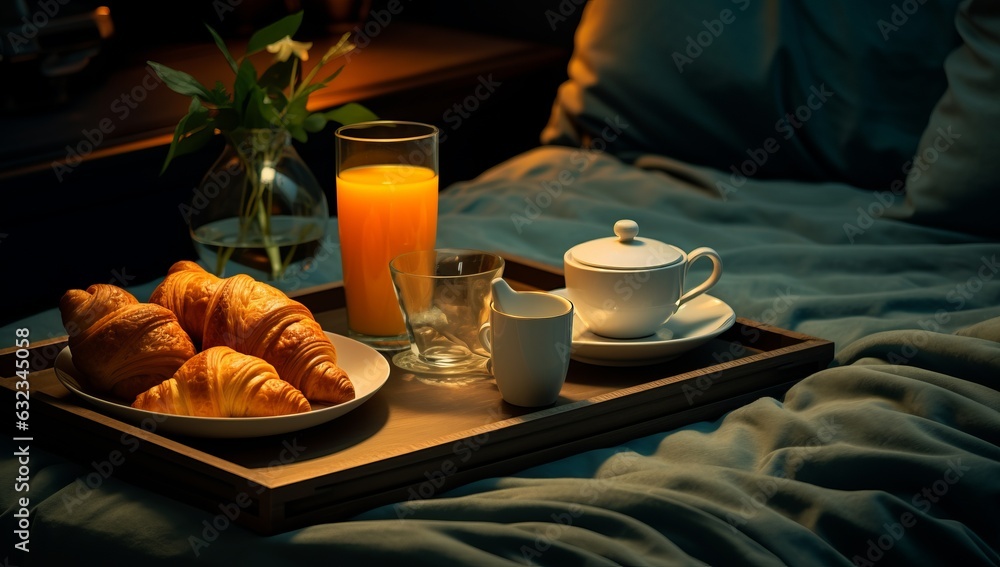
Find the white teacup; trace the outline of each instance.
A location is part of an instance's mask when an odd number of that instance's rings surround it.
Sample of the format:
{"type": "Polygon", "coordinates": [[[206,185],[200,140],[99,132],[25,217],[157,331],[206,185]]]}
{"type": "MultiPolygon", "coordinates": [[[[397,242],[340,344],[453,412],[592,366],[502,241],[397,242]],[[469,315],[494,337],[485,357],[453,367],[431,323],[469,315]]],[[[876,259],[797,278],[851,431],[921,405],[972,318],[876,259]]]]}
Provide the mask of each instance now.
{"type": "Polygon", "coordinates": [[[526,407],[538,407],[552,404],[557,400],[567,375],[570,358],[574,312],[572,302],[562,297],[544,292],[520,292],[504,301],[502,309],[495,297],[491,305],[490,319],[480,330],[480,341],[491,354],[492,372],[503,399],[510,404],[526,407]]]}
{"type": "Polygon", "coordinates": [[[705,292],[717,283],[722,273],[722,262],[715,250],[705,247],[698,248],[687,254],[677,247],[654,240],[637,237],[638,224],[630,220],[620,220],[613,226],[617,237],[602,238],[576,245],[564,254],[564,272],[567,294],[581,319],[593,333],[610,338],[627,339],[652,335],[685,303],[705,292]],[[684,292],[686,275],[692,263],[702,257],[710,259],[714,265],[711,274],[700,284],[684,292]]]}

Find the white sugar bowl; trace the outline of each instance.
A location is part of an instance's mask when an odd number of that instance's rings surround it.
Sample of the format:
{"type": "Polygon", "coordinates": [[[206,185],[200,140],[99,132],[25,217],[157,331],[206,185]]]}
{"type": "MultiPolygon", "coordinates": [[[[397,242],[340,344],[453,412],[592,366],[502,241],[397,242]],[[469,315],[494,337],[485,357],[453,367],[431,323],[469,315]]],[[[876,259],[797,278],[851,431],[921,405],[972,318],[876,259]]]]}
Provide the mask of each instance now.
{"type": "Polygon", "coordinates": [[[656,332],[683,304],[713,287],[722,275],[722,262],[716,251],[707,247],[698,248],[687,254],[679,248],[656,240],[638,237],[638,224],[631,220],[621,220],[614,224],[615,236],[588,241],[570,248],[564,255],[564,271],[567,295],[574,305],[578,315],[593,333],[609,338],[626,339],[645,337],[656,332]],[[685,293],[685,278],[692,263],[703,256],[713,262],[712,273],[702,282],[685,293]]]}

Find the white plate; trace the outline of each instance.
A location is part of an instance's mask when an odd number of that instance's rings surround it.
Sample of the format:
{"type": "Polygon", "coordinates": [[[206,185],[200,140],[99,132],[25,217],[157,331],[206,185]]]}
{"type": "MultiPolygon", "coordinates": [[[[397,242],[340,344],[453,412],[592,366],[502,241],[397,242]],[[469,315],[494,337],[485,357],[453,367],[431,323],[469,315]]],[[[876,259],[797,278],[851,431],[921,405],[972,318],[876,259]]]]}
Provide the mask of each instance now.
{"type": "MultiPolygon", "coordinates": [[[[737,318],[732,308],[724,302],[708,294],[702,294],[680,307],[674,315],[651,336],[634,339],[612,339],[593,334],[578,316],[574,317],[573,339],[570,358],[584,363],[606,366],[635,366],[653,364],[670,360],[710,340],[730,328],[737,318]]],[[[565,288],[551,291],[557,295],[567,297],[565,288]]]]}
{"type": "Polygon", "coordinates": [[[351,339],[327,332],[337,350],[338,364],[349,376],[355,388],[355,399],[341,404],[323,407],[313,404],[314,409],[308,412],[271,417],[213,418],[172,415],[138,409],[86,393],[80,388],[81,374],[73,364],[69,347],[64,348],[59,354],[55,362],[55,370],[60,382],[72,392],[112,416],[148,430],[198,437],[223,438],[244,438],[283,434],[304,429],[327,422],[354,410],[374,395],[388,380],[390,368],[387,360],[373,348],[351,339]]]}

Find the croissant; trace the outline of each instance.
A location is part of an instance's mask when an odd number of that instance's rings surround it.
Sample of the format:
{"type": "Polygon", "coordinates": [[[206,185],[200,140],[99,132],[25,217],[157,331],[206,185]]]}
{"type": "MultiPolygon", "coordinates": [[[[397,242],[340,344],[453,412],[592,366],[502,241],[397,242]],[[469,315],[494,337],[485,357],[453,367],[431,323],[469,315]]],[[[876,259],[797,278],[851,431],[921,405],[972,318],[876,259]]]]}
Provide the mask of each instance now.
{"type": "Polygon", "coordinates": [[[163,282],[155,288],[150,297],[150,302],[164,306],[175,313],[181,326],[196,343],[201,343],[207,307],[210,299],[221,279],[203,269],[195,262],[183,260],[173,264],[163,282]]]}
{"type": "Polygon", "coordinates": [[[174,264],[169,274],[153,293],[150,299],[174,310],[185,329],[200,340],[203,349],[219,346],[227,346],[239,352],[261,358],[273,365],[279,376],[301,391],[309,401],[337,404],[354,399],[355,389],[348,375],[337,363],[337,350],[308,309],[276,288],[242,274],[220,279],[193,262],[183,261],[174,264]]]}
{"type": "Polygon", "coordinates": [[[140,393],[171,377],[177,369],[196,353],[194,344],[179,324],[173,312],[157,304],[141,303],[127,291],[111,284],[93,284],[85,290],[69,289],[60,299],[60,310],[74,364],[85,376],[85,380],[93,390],[131,401],[140,393]]]}
{"type": "Polygon", "coordinates": [[[169,379],[140,394],[132,404],[134,408],[177,415],[205,417],[259,417],[285,415],[310,411],[310,405],[301,392],[279,377],[272,366],[262,359],[242,354],[223,345],[204,350],[190,359],[169,379]]]}

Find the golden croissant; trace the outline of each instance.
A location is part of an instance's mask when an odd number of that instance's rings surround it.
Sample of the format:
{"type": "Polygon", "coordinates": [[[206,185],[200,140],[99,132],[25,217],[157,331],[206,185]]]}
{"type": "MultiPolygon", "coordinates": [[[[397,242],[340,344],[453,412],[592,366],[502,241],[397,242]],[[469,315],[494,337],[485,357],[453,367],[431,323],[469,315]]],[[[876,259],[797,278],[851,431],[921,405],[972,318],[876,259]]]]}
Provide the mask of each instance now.
{"type": "Polygon", "coordinates": [[[301,392],[279,377],[273,366],[259,358],[243,354],[224,346],[216,346],[202,351],[183,364],[172,377],[140,394],[132,404],[134,408],[177,415],[204,417],[261,417],[285,415],[310,411],[310,405],[301,392]]]}
{"type": "Polygon", "coordinates": [[[223,280],[201,268],[197,263],[185,260],[174,263],[169,270],[165,280],[155,288],[150,297],[150,302],[164,306],[174,312],[183,328],[196,343],[201,343],[206,311],[215,288],[223,280]]]}
{"type": "Polygon", "coordinates": [[[85,290],[70,289],[61,297],[60,310],[63,324],[68,334],[68,342],[75,367],[83,373],[90,388],[131,402],[138,394],[171,377],[178,368],[196,353],[195,345],[179,324],[173,312],[159,305],[140,302],[126,290],[110,284],[93,284],[85,290]]]}
{"type": "Polygon", "coordinates": [[[227,346],[241,353],[258,357],[273,365],[279,376],[301,391],[309,401],[338,404],[355,399],[355,389],[346,372],[338,365],[336,348],[308,309],[300,303],[289,298],[280,290],[242,274],[220,279],[193,262],[183,261],[174,264],[168,275],[154,291],[150,300],[173,310],[186,330],[200,341],[203,349],[219,346],[227,346]]]}

